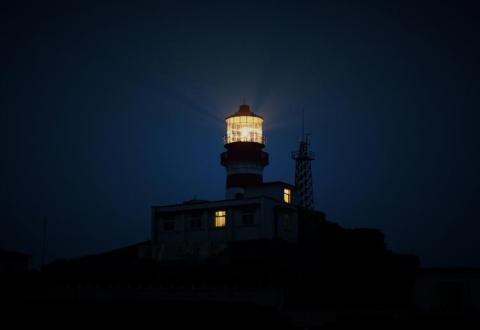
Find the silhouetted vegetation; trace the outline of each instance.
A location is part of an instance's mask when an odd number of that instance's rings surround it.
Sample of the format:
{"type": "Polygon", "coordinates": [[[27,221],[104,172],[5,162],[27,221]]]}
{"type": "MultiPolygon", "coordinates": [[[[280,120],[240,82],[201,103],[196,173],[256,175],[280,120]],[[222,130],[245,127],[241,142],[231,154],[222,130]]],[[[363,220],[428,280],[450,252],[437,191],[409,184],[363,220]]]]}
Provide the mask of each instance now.
{"type": "Polygon", "coordinates": [[[326,220],[321,212],[303,211],[300,220],[302,224],[299,243],[290,243],[280,240],[232,241],[222,253],[204,261],[186,260],[157,263],[147,258],[138,258],[138,246],[144,243],[102,254],[69,260],[59,260],[45,267],[44,272],[37,274],[25,274],[25,280],[17,276],[8,280],[9,286],[35,286],[59,288],[84,287],[96,288],[110,287],[157,288],[220,288],[224,287],[243,288],[279,288],[283,290],[283,303],[292,306],[315,306],[328,308],[383,307],[396,307],[409,308],[418,260],[415,256],[398,255],[386,249],[382,233],[378,230],[364,229],[345,229],[326,220]]]}

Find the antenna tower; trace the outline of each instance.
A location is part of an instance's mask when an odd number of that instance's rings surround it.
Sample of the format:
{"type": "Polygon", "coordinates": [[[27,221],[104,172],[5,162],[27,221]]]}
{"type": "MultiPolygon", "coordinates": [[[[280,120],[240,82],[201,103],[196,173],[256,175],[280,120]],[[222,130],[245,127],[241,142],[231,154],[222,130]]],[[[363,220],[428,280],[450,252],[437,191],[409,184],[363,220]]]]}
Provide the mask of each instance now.
{"type": "Polygon", "coordinates": [[[309,149],[310,145],[309,138],[309,134],[304,134],[304,110],[302,110],[302,136],[300,141],[298,150],[293,152],[292,153],[292,157],[295,161],[295,184],[297,196],[298,206],[308,210],[314,210],[313,187],[313,183],[311,166],[311,162],[314,158],[314,154],[309,149]]]}

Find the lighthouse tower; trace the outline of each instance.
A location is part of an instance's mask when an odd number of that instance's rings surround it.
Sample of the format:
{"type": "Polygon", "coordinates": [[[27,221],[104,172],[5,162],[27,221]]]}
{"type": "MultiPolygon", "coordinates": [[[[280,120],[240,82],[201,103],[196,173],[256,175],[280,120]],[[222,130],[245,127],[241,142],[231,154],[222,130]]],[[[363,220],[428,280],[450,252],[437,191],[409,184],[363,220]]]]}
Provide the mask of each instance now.
{"type": "Polygon", "coordinates": [[[246,188],[263,184],[263,169],[269,162],[269,158],[267,153],[263,151],[265,144],[265,137],[263,134],[263,118],[251,111],[249,105],[242,104],[237,112],[225,118],[227,128],[227,132],[224,138],[224,146],[227,150],[221,154],[221,163],[226,169],[227,174],[226,185],[226,199],[237,198],[243,196],[246,188]]]}

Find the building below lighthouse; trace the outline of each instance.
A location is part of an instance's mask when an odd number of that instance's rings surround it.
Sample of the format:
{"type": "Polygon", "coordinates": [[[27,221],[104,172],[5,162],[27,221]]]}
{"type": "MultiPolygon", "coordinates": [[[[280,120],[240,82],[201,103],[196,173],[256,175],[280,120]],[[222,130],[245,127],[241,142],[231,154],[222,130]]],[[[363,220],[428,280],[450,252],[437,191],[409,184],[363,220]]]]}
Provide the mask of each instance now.
{"type": "Polygon", "coordinates": [[[269,164],[269,155],[264,151],[266,138],[263,133],[263,118],[251,111],[248,105],[242,104],[239,110],[226,118],[226,134],[224,138],[225,151],[221,154],[220,163],[226,170],[226,184],[225,199],[215,201],[193,200],[178,204],[152,207],[151,222],[152,226],[151,237],[154,258],[158,260],[195,259],[204,259],[220,252],[232,241],[242,241],[268,239],[277,239],[295,242],[298,238],[298,211],[295,187],[287,183],[279,181],[271,182],[263,182],[263,168],[269,164]]]}

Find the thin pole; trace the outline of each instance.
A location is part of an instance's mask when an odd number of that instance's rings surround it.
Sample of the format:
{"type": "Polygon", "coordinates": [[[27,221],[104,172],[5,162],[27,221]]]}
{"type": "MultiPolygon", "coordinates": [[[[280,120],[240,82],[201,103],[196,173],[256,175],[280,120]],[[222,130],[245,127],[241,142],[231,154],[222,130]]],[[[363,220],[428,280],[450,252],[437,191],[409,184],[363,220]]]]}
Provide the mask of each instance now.
{"type": "Polygon", "coordinates": [[[302,141],[303,141],[305,136],[304,129],[304,108],[302,108],[302,141]]]}
{"type": "Polygon", "coordinates": [[[43,230],[42,249],[41,264],[43,270],[45,263],[45,262],[47,238],[47,220],[46,216],[44,216],[43,221],[43,230]]]}

